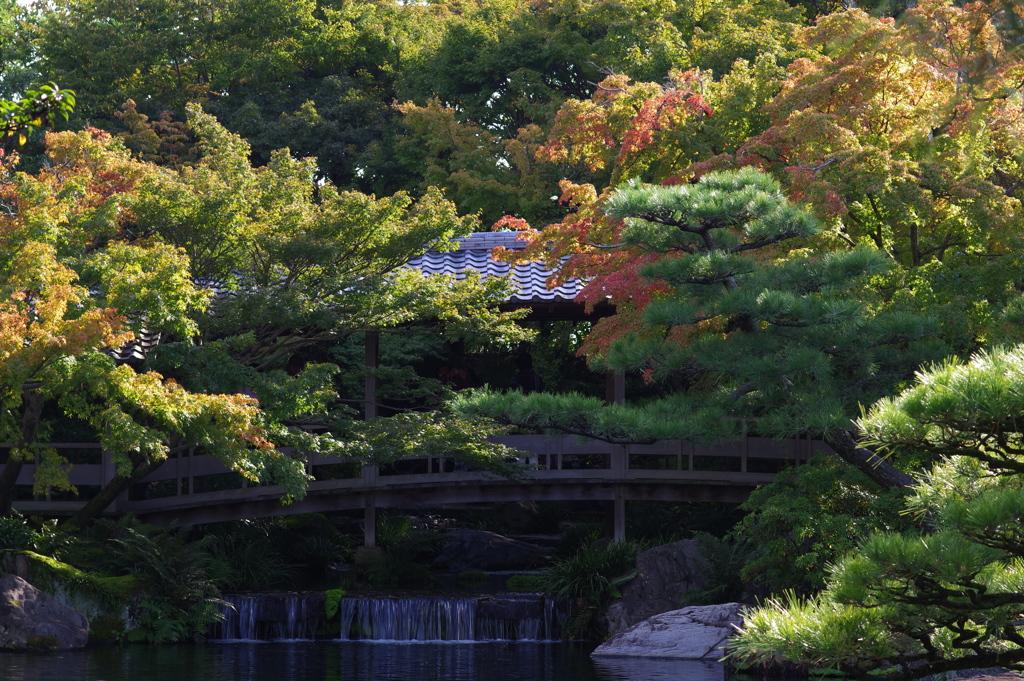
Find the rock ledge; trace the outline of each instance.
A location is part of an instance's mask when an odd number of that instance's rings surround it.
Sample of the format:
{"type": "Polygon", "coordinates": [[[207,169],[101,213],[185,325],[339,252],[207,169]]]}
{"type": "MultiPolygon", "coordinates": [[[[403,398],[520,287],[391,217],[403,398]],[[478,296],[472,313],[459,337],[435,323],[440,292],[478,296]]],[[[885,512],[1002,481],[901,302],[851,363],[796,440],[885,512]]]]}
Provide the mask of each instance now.
{"type": "Polygon", "coordinates": [[[16,575],[9,574],[0,578],[0,649],[21,649],[33,647],[68,649],[84,647],[88,640],[89,627],[87,618],[76,610],[62,604],[16,575]]]}

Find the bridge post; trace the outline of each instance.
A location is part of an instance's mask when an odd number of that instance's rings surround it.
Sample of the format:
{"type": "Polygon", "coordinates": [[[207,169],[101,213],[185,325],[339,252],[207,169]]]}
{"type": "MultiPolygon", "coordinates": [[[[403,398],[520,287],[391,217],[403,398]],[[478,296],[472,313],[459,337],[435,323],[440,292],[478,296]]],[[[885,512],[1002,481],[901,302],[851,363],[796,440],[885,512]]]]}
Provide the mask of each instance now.
{"type": "MultiPolygon", "coordinates": [[[[378,416],[376,398],[378,383],[375,370],[378,366],[379,360],[379,331],[366,331],[364,338],[364,364],[368,370],[364,387],[364,420],[371,420],[378,416]]],[[[376,508],[374,495],[371,489],[377,485],[378,466],[370,464],[363,465],[363,476],[371,490],[367,494],[364,509],[364,547],[376,547],[376,508]]]]}
{"type": "Polygon", "coordinates": [[[606,394],[605,401],[609,404],[624,404],[625,398],[625,373],[622,371],[608,371],[606,374],[606,394]]]}
{"type": "Polygon", "coordinates": [[[613,502],[613,531],[612,542],[617,543],[625,540],[625,501],[623,485],[617,484],[615,487],[615,494],[613,502]]]}
{"type": "Polygon", "coordinates": [[[364,547],[371,548],[376,546],[376,509],[374,495],[371,493],[367,496],[364,508],[364,547]]]}
{"type": "Polygon", "coordinates": [[[610,526],[611,539],[613,543],[624,541],[625,537],[625,481],[629,467],[629,457],[630,453],[628,444],[621,446],[611,446],[610,451],[610,467],[614,478],[617,482],[614,486],[613,498],[610,505],[611,517],[606,521],[610,526]]]}

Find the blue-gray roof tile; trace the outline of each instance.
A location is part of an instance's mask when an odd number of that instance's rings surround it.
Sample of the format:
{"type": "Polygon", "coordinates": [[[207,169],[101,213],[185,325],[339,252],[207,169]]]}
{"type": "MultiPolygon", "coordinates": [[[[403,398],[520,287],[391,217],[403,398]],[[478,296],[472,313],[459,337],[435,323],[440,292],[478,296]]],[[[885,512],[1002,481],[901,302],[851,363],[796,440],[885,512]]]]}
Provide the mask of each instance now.
{"type": "Polygon", "coordinates": [[[494,260],[490,252],[497,246],[503,246],[509,250],[522,250],[526,243],[517,239],[518,232],[489,232],[472,234],[458,240],[458,249],[446,253],[431,251],[410,261],[407,266],[419,270],[425,274],[443,274],[464,278],[467,272],[476,272],[482,277],[505,276],[512,270],[510,279],[516,290],[506,302],[525,304],[532,303],[573,302],[582,287],[582,282],[572,279],[553,289],[547,288],[547,280],[554,273],[542,263],[534,262],[519,264],[512,268],[510,264],[494,260]]]}

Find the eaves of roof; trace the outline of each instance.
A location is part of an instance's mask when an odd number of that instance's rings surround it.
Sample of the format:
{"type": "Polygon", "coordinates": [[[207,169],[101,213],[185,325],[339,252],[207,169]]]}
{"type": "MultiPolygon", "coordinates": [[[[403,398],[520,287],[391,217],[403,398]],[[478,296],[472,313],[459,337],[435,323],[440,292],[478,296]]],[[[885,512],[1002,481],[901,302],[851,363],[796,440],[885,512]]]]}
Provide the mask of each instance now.
{"type": "Polygon", "coordinates": [[[474,233],[458,240],[458,248],[448,252],[430,251],[410,261],[407,266],[429,275],[443,274],[463,278],[470,272],[475,272],[483,278],[509,276],[515,290],[505,303],[525,305],[533,303],[573,303],[585,283],[573,278],[554,288],[549,289],[546,282],[555,273],[541,262],[532,262],[513,265],[495,260],[491,256],[491,251],[497,246],[502,246],[509,250],[523,250],[525,243],[517,239],[518,232],[489,232],[484,233],[474,233]]]}

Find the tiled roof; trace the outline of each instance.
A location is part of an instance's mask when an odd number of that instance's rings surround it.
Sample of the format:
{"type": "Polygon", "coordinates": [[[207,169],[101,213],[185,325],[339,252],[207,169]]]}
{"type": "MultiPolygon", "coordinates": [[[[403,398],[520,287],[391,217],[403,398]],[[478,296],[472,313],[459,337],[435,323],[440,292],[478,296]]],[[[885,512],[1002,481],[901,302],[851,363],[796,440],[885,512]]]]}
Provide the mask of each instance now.
{"type": "MultiPolygon", "coordinates": [[[[522,250],[526,243],[517,240],[518,232],[482,232],[458,239],[458,249],[443,253],[431,251],[409,261],[407,267],[418,269],[426,274],[445,274],[463,278],[467,272],[474,271],[482,277],[506,276],[510,269],[510,264],[491,259],[491,250],[497,246],[503,246],[509,250],[522,250]]],[[[554,273],[541,263],[531,262],[515,266],[510,277],[517,290],[506,302],[517,304],[542,303],[572,303],[582,287],[580,280],[571,280],[553,289],[547,289],[546,280],[554,273]]],[[[110,353],[117,362],[138,365],[143,362],[151,349],[160,344],[161,333],[142,331],[136,340],[110,353]]],[[[216,298],[231,294],[227,290],[214,284],[207,283],[206,286],[214,289],[216,298]]]]}
{"type": "MultiPolygon", "coordinates": [[[[472,234],[458,240],[458,250],[443,253],[431,251],[410,261],[408,267],[419,269],[425,274],[445,274],[463,278],[467,272],[477,272],[481,277],[504,276],[510,272],[510,264],[491,259],[491,250],[498,245],[510,250],[522,250],[526,243],[517,240],[518,232],[488,232],[472,234]]],[[[554,272],[538,262],[518,264],[512,269],[511,280],[515,287],[515,293],[506,301],[512,303],[560,303],[573,302],[583,285],[579,280],[571,280],[553,289],[548,289],[546,281],[554,272]]]]}
{"type": "Polygon", "coordinates": [[[140,365],[146,358],[150,350],[159,345],[161,338],[161,333],[143,330],[136,335],[136,339],[115,350],[107,351],[116,362],[136,366],[140,365]]]}

